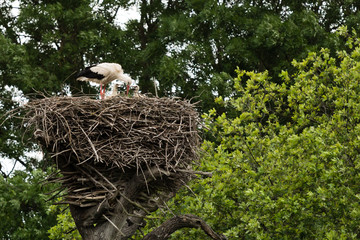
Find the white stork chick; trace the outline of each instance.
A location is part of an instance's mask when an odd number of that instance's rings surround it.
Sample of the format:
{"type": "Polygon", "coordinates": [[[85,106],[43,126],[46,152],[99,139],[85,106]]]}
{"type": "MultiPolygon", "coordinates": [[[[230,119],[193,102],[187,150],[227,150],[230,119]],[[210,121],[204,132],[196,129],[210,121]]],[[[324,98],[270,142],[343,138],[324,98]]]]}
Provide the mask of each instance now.
{"type": "Polygon", "coordinates": [[[134,88],[133,96],[136,97],[144,97],[144,95],[140,94],[139,91],[139,86],[137,85],[135,85],[134,88]]]}
{"type": "Polygon", "coordinates": [[[78,81],[89,81],[94,82],[100,84],[100,93],[101,99],[104,99],[105,94],[106,84],[107,84],[117,79],[124,82],[127,86],[127,94],[126,92],[127,96],[129,91],[130,86],[134,81],[129,77],[125,75],[124,74],[123,70],[120,64],[114,63],[100,63],[100,64],[87,67],[76,75],[78,81]]]}
{"type": "Polygon", "coordinates": [[[113,86],[111,94],[107,97],[105,98],[110,98],[114,97],[118,95],[118,89],[120,85],[116,83],[117,84],[113,84],[115,85],[113,86]]]}

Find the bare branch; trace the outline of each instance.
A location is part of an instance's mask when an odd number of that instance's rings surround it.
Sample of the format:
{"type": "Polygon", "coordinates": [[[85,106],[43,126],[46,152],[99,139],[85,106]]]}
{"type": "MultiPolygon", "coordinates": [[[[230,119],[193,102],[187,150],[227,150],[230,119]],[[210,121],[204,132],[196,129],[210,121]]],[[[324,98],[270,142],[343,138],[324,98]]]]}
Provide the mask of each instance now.
{"type": "Polygon", "coordinates": [[[206,222],[199,217],[191,214],[185,214],[187,215],[176,216],[170,219],[165,222],[160,226],[156,228],[150,233],[145,236],[142,240],[165,240],[169,238],[171,234],[180,229],[185,228],[200,228],[210,237],[215,240],[224,240],[228,239],[225,236],[217,234],[206,222]]]}

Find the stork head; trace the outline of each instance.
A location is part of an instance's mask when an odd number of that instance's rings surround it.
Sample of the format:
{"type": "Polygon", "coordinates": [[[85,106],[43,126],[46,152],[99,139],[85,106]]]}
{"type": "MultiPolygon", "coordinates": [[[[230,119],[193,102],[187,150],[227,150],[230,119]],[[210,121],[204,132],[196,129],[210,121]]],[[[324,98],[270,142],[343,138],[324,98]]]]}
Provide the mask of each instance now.
{"type": "Polygon", "coordinates": [[[134,93],[138,93],[140,88],[138,87],[140,86],[136,85],[131,88],[134,89],[134,93]]]}
{"type": "Polygon", "coordinates": [[[126,83],[129,87],[130,86],[134,83],[136,82],[132,79],[130,77],[126,83]]]}

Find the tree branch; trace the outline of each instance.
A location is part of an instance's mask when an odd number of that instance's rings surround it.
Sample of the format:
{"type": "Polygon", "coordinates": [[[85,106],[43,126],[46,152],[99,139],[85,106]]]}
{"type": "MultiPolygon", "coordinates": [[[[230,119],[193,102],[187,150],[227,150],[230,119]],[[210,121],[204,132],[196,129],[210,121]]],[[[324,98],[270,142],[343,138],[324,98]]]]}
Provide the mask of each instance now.
{"type": "Polygon", "coordinates": [[[203,220],[199,217],[191,214],[185,214],[187,215],[176,216],[166,221],[161,225],[145,236],[142,240],[165,240],[169,238],[171,234],[180,229],[185,227],[192,228],[201,228],[207,235],[213,239],[218,240],[226,240],[226,237],[218,234],[212,230],[210,226],[203,220]]]}

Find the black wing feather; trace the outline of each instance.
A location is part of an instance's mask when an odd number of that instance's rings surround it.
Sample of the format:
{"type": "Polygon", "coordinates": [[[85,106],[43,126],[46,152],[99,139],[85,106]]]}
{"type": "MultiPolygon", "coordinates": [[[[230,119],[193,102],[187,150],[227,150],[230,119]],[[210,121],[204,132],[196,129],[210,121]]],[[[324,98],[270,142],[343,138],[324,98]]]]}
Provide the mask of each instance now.
{"type": "Polygon", "coordinates": [[[85,69],[79,72],[76,76],[76,78],[81,77],[91,78],[95,79],[99,79],[99,80],[104,78],[105,76],[101,74],[91,71],[91,68],[95,66],[95,65],[87,67],[85,69]]]}

